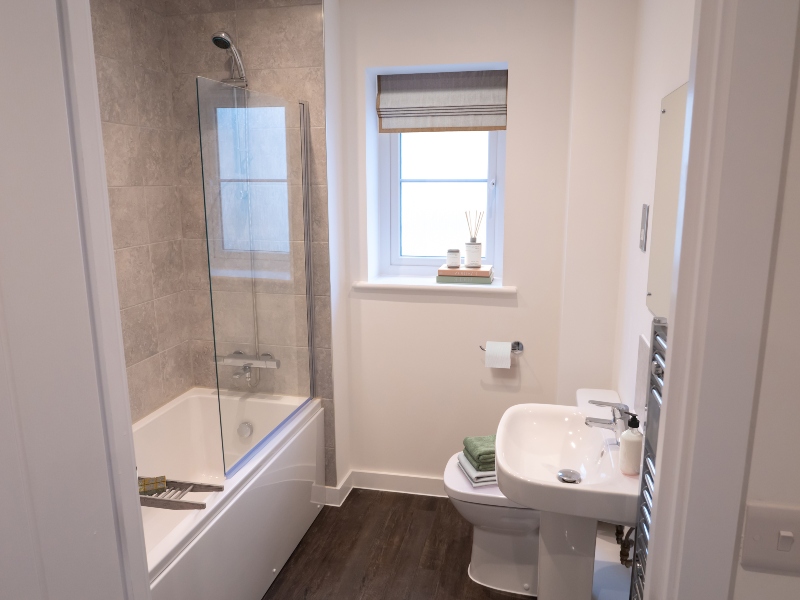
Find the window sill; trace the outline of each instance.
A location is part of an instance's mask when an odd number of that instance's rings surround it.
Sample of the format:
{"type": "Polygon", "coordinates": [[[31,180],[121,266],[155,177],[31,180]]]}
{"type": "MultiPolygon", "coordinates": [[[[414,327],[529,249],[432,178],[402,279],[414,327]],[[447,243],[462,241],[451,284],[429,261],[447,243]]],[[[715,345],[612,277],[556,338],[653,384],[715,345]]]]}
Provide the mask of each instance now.
{"type": "Polygon", "coordinates": [[[353,283],[352,290],[360,292],[394,292],[417,293],[436,295],[463,295],[474,296],[479,295],[506,296],[511,297],[517,294],[517,286],[504,286],[501,280],[497,279],[490,285],[448,284],[436,283],[435,277],[408,277],[386,276],[367,281],[358,281],[353,283]]]}

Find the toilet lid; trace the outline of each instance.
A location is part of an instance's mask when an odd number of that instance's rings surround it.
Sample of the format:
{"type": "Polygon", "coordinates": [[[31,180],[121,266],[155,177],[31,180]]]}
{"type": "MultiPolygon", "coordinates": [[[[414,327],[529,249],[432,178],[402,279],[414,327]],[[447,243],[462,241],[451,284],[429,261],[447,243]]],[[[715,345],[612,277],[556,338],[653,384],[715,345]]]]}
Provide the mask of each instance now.
{"type": "Polygon", "coordinates": [[[458,465],[457,454],[454,454],[448,462],[444,474],[444,487],[449,497],[470,503],[504,507],[527,508],[513,502],[504,496],[497,485],[493,485],[473,488],[469,480],[458,465]]]}

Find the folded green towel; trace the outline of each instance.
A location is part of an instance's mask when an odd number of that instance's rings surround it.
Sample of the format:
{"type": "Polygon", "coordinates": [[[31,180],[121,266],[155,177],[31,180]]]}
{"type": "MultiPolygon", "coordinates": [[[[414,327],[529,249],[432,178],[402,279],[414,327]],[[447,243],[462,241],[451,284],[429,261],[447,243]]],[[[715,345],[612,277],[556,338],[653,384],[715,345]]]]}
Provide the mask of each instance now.
{"type": "Polygon", "coordinates": [[[496,435],[491,435],[487,436],[467,437],[463,440],[465,449],[469,452],[470,455],[480,463],[485,463],[494,462],[495,458],[495,443],[496,435]]]}
{"type": "Polygon", "coordinates": [[[487,462],[481,463],[476,460],[465,447],[463,453],[465,457],[476,470],[481,472],[488,471],[495,471],[495,463],[493,457],[491,462],[487,462]]]}

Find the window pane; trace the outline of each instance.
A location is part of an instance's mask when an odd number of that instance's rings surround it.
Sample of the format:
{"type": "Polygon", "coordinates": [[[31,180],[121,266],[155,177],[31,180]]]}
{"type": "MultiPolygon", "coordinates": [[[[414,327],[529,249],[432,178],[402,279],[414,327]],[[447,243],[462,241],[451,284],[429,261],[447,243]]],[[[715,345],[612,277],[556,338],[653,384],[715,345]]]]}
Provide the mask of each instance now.
{"type": "Polygon", "coordinates": [[[400,133],[401,179],[486,179],[488,175],[488,163],[489,131],[466,132],[400,133]]]}
{"type": "MultiPolygon", "coordinates": [[[[487,211],[487,183],[417,182],[403,182],[401,186],[401,242],[400,255],[405,256],[445,256],[448,249],[459,248],[464,257],[464,244],[470,240],[464,211],[487,211]]],[[[486,245],[486,215],[477,240],[483,244],[484,256],[486,245]]]]}
{"type": "Polygon", "coordinates": [[[242,108],[217,108],[217,128],[220,170],[220,179],[287,179],[287,169],[285,111],[283,107],[244,107],[242,108]]]}
{"type": "Polygon", "coordinates": [[[269,252],[289,252],[288,187],[286,183],[221,182],[221,195],[223,246],[225,250],[269,252]]]}

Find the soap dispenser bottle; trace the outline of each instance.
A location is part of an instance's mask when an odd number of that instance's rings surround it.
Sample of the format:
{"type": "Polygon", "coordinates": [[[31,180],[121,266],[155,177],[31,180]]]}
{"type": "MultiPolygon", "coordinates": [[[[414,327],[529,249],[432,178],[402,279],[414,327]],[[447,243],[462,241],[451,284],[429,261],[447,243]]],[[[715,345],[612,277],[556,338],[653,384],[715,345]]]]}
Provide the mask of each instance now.
{"type": "Polygon", "coordinates": [[[643,436],[638,428],[640,424],[636,414],[629,413],[628,429],[620,436],[620,470],[625,475],[633,476],[638,475],[640,471],[643,443],[643,436]]]}

